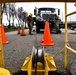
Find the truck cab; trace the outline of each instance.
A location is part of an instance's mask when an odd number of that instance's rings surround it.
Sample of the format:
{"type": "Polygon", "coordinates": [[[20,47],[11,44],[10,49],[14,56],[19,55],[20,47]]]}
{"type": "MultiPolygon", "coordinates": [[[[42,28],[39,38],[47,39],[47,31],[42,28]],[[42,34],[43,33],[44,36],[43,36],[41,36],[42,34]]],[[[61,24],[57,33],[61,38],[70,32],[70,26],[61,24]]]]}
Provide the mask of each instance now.
{"type": "Polygon", "coordinates": [[[56,8],[35,8],[34,10],[34,14],[36,18],[35,23],[36,21],[36,33],[39,33],[40,31],[40,29],[44,29],[45,25],[45,21],[48,21],[49,23],[50,31],[54,29],[55,29],[56,33],[59,33],[60,30],[59,25],[60,20],[59,16],[60,14],[60,10],[56,8]]]}

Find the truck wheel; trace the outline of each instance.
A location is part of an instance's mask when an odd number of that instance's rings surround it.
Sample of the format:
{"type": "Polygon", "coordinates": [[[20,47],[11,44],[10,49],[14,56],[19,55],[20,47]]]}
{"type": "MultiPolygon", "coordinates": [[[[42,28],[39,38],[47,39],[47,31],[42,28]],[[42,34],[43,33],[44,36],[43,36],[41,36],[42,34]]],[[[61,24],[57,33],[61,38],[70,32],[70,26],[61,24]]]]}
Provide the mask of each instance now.
{"type": "Polygon", "coordinates": [[[55,30],[55,34],[61,34],[61,30],[55,30]]]}
{"type": "Polygon", "coordinates": [[[55,34],[58,34],[58,31],[55,31],[55,34]]]}
{"type": "Polygon", "coordinates": [[[71,30],[74,30],[74,27],[70,27],[71,30]]]}
{"type": "Polygon", "coordinates": [[[39,33],[40,30],[37,26],[36,29],[36,33],[39,33]]]}

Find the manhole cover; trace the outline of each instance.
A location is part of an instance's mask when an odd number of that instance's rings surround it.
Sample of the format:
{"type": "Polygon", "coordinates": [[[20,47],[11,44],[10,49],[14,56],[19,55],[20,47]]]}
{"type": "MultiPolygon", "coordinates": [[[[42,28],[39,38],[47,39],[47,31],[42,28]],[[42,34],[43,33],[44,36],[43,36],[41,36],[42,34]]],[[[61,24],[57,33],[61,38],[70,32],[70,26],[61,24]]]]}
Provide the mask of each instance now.
{"type": "MultiPolygon", "coordinates": [[[[66,73],[62,73],[54,72],[49,72],[49,74],[47,75],[68,75],[66,73]]],[[[13,73],[13,75],[28,75],[27,72],[22,71],[18,71],[20,72],[13,73]]],[[[34,73],[33,75],[35,75],[34,73]]],[[[37,73],[36,75],[38,75],[37,73]]],[[[39,75],[41,75],[40,73],[39,75]]],[[[43,75],[43,74],[42,73],[42,75],[43,75]]]]}

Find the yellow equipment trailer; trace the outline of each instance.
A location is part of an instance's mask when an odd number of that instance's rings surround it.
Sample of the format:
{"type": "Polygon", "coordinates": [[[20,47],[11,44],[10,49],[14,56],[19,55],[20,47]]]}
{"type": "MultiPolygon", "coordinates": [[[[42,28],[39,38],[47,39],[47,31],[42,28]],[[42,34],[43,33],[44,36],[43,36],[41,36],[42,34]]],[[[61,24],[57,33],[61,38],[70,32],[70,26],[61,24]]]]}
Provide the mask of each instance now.
{"type": "Polygon", "coordinates": [[[34,46],[32,52],[32,53],[33,54],[26,58],[26,60],[24,62],[24,63],[21,69],[22,71],[26,71],[28,75],[34,75],[36,72],[36,75],[49,75],[47,74],[51,71],[56,71],[57,70],[53,57],[44,52],[44,50],[42,49],[36,49],[34,46]],[[38,51],[38,52],[37,53],[37,51],[38,51]]]}

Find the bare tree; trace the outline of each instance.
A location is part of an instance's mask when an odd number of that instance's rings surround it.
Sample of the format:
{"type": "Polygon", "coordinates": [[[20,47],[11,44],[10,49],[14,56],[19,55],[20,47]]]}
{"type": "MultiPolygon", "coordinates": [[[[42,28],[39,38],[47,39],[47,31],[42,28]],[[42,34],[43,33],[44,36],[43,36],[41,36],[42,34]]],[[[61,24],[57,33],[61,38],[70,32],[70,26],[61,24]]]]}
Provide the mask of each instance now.
{"type": "Polygon", "coordinates": [[[16,13],[15,4],[14,2],[12,5],[11,3],[11,14],[13,22],[12,24],[14,28],[15,26],[14,25],[14,21],[16,17],[16,13]]]}
{"type": "Polygon", "coordinates": [[[9,23],[8,28],[12,27],[11,26],[10,21],[11,16],[13,20],[13,24],[14,22],[15,10],[15,3],[3,3],[2,6],[2,13],[6,13],[7,19],[9,23]]]}
{"type": "Polygon", "coordinates": [[[4,3],[2,3],[2,20],[3,18],[3,14],[4,12],[7,16],[6,8],[6,4],[4,3]]]}
{"type": "Polygon", "coordinates": [[[19,7],[17,10],[17,16],[19,27],[21,24],[22,17],[23,7],[19,7]]]}
{"type": "Polygon", "coordinates": [[[22,11],[22,19],[25,24],[25,28],[27,28],[26,25],[26,21],[28,14],[25,10],[23,13],[22,11]]]}
{"type": "Polygon", "coordinates": [[[7,19],[9,23],[8,28],[12,27],[11,26],[10,24],[11,12],[11,7],[10,3],[6,3],[5,6],[6,4],[6,11],[7,19]]]}

